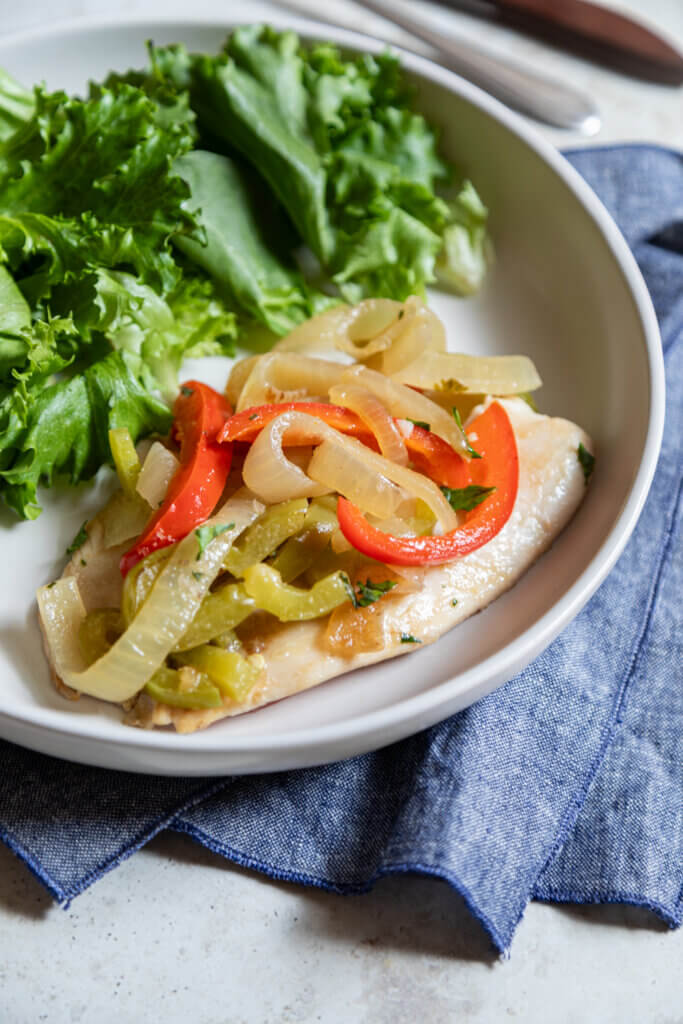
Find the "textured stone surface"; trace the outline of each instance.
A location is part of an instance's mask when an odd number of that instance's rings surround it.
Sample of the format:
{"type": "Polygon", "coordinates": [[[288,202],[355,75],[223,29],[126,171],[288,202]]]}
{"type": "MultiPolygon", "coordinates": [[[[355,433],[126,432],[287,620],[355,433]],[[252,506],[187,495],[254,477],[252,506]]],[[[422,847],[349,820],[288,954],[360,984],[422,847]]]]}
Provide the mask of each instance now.
{"type": "Polygon", "coordinates": [[[680,966],[683,953],[683,932],[671,933],[644,914],[623,908],[562,909],[532,904],[517,934],[509,961],[495,960],[483,932],[443,883],[410,878],[383,881],[370,895],[343,897],[272,883],[233,868],[182,836],[166,835],[156,840],[77,899],[67,911],[57,908],[14,856],[0,846],[0,1018],[8,1024],[134,1021],[164,1021],[168,1024],[310,1024],[394,1024],[523,1021],[527,1024],[648,1021],[670,1024],[680,1021],[680,966]]]}

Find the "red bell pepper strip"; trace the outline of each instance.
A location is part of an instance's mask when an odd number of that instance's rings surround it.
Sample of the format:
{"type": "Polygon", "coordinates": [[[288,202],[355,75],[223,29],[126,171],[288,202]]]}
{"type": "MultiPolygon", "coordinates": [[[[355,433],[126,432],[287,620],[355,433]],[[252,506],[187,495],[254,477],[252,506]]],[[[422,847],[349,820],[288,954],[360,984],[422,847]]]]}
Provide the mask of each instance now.
{"type": "Polygon", "coordinates": [[[470,465],[454,450],[450,444],[438,435],[414,424],[412,431],[405,439],[405,443],[415,468],[441,485],[452,488],[462,488],[470,484],[470,465]]]}
{"type": "Polygon", "coordinates": [[[165,500],[133,547],[121,558],[120,569],[124,576],[136,563],[149,554],[183,538],[210,516],[223,492],[231,465],[232,444],[218,444],[218,435],[231,413],[231,409],[226,399],[212,388],[198,381],[189,381],[182,386],[173,407],[174,419],[173,433],[180,444],[180,465],[170,483],[165,500]]]}
{"type": "Polygon", "coordinates": [[[519,469],[515,436],[507,414],[499,403],[493,402],[470,426],[466,433],[482,458],[468,463],[471,484],[496,488],[481,504],[466,513],[464,524],[441,536],[401,537],[385,533],[369,524],[360,509],[342,496],[338,500],[337,512],[340,528],[347,541],[363,554],[385,563],[399,565],[423,565],[444,563],[474,551],[490,540],[499,532],[510,517],[517,493],[519,469]]]}
{"type": "Polygon", "coordinates": [[[351,436],[358,436],[369,433],[368,429],[358,416],[346,408],[328,403],[299,401],[280,403],[266,404],[245,409],[229,417],[219,436],[219,441],[241,441],[252,442],[259,433],[265,427],[275,418],[285,412],[292,411],[302,412],[321,419],[331,427],[351,436]]]}
{"type": "MultiPolygon", "coordinates": [[[[330,426],[344,434],[352,436],[376,450],[378,446],[371,431],[356,414],[343,407],[321,402],[290,402],[263,405],[246,409],[230,417],[219,436],[219,440],[231,441],[252,442],[261,430],[277,416],[288,411],[303,412],[321,419],[330,426]]],[[[468,465],[443,438],[414,424],[411,432],[404,440],[411,458],[416,468],[440,484],[453,488],[465,487],[469,481],[468,465]]],[[[288,443],[295,445],[297,439],[289,434],[288,443]]]]}

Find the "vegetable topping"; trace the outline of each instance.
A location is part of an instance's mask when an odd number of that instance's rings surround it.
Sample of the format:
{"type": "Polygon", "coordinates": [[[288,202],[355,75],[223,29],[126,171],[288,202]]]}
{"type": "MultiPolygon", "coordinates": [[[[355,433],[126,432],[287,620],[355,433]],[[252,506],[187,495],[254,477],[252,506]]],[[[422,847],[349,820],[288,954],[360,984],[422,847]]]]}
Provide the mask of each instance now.
{"type": "Polygon", "coordinates": [[[359,508],[342,496],[338,497],[338,517],[342,533],[355,548],[367,556],[395,565],[415,565],[436,564],[449,561],[475,550],[490,540],[502,529],[512,512],[518,484],[518,461],[515,438],[507,415],[499,403],[493,402],[486,411],[474,420],[468,433],[477,438],[481,460],[470,463],[470,472],[476,486],[490,489],[488,496],[479,504],[467,512],[464,523],[441,536],[415,537],[397,537],[383,532],[369,523],[359,508]]]}
{"type": "MultiPolygon", "coordinates": [[[[167,495],[161,507],[131,549],[121,559],[121,570],[124,575],[142,558],[157,550],[180,540],[209,517],[224,490],[232,459],[232,445],[218,443],[218,437],[230,413],[230,408],[226,400],[209,386],[196,381],[191,381],[183,385],[174,405],[174,429],[180,441],[180,465],[170,483],[167,495]]],[[[198,533],[201,554],[204,543],[198,533]]]]}

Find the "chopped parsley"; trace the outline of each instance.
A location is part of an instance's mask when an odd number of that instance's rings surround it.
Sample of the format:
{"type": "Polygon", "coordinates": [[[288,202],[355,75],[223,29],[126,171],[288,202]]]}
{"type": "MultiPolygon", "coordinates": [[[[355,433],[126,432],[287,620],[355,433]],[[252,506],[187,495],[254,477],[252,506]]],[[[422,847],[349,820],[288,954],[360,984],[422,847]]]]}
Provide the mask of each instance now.
{"type": "Polygon", "coordinates": [[[193,571],[192,574],[193,578],[199,582],[203,578],[204,574],[200,572],[196,571],[193,571]]]}
{"type": "Polygon", "coordinates": [[[181,390],[181,394],[185,397],[191,397],[194,393],[194,389],[183,385],[180,390],[181,390]]]}
{"type": "Polygon", "coordinates": [[[407,643],[414,644],[418,644],[423,642],[410,634],[405,633],[401,634],[400,641],[402,644],[407,643]]]}
{"type": "Polygon", "coordinates": [[[482,457],[470,444],[465,433],[461,418],[458,409],[454,406],[452,409],[452,414],[456,423],[462,432],[464,437],[466,450],[471,458],[475,458],[478,459],[482,457]]]}
{"type": "Polygon", "coordinates": [[[366,579],[365,583],[358,581],[356,585],[357,594],[356,607],[366,607],[374,603],[396,586],[396,582],[389,580],[376,582],[366,579]]]}
{"type": "Polygon", "coordinates": [[[583,470],[585,486],[587,485],[594,469],[595,463],[595,457],[580,442],[577,452],[578,460],[583,470]]]}
{"type": "Polygon", "coordinates": [[[369,606],[378,600],[396,586],[396,582],[390,580],[375,582],[367,578],[365,583],[357,581],[355,590],[346,572],[342,572],[341,577],[342,581],[350,600],[355,608],[361,608],[369,606]]]}
{"type": "Polygon", "coordinates": [[[454,489],[443,486],[440,488],[449,503],[454,511],[468,511],[476,507],[487,498],[497,488],[493,487],[484,487],[477,485],[470,485],[463,488],[454,489]]]}
{"type": "Polygon", "coordinates": [[[404,314],[404,309],[400,309],[398,313],[397,319],[400,320],[403,318],[404,314]]]}
{"type": "Polygon", "coordinates": [[[83,546],[87,539],[87,532],[86,528],[87,524],[87,519],[82,525],[71,543],[66,550],[66,554],[70,555],[74,553],[83,546]]]}
{"type": "Polygon", "coordinates": [[[235,522],[231,523],[222,525],[206,526],[200,527],[194,531],[198,541],[199,550],[195,560],[199,560],[209,543],[218,536],[224,532],[235,527],[235,522]]]}
{"type": "Polygon", "coordinates": [[[342,571],[340,577],[350,600],[354,607],[358,607],[358,602],[355,591],[347,574],[342,571]]]}
{"type": "Polygon", "coordinates": [[[407,420],[417,426],[427,431],[430,431],[430,424],[424,421],[417,420],[407,417],[407,420]]]}
{"type": "Polygon", "coordinates": [[[252,421],[258,419],[259,415],[258,413],[254,413],[249,416],[249,420],[252,421]]]}
{"type": "Polygon", "coordinates": [[[455,598],[453,600],[452,598],[451,605],[454,607],[458,605],[458,600],[459,599],[455,598]]]}

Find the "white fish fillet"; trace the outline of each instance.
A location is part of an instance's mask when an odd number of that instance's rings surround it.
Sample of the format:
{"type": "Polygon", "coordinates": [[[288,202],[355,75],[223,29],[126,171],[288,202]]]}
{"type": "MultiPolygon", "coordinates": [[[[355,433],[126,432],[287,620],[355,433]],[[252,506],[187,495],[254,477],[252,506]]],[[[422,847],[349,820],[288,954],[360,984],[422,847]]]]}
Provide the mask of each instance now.
{"type": "Polygon", "coordinates": [[[244,713],[297,693],[345,672],[415,650],[412,644],[401,643],[401,635],[408,633],[430,644],[460,622],[480,610],[514,584],[552,542],[573,515],[585,494],[585,479],[576,453],[580,443],[592,451],[592,442],[580,428],[567,420],[539,415],[520,399],[499,400],[508,412],[517,440],[520,471],[518,494],[513,512],[503,530],[488,544],[453,563],[419,570],[420,590],[407,594],[389,594],[371,607],[382,639],[381,648],[343,657],[329,652],[324,645],[327,620],[280,624],[269,619],[265,632],[245,645],[260,652],[265,662],[261,680],[243,704],[228,702],[216,709],[184,710],[158,705],[143,693],[128,714],[128,723],[145,727],[173,725],[178,732],[193,732],[221,718],[244,713]]]}

